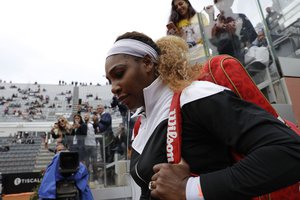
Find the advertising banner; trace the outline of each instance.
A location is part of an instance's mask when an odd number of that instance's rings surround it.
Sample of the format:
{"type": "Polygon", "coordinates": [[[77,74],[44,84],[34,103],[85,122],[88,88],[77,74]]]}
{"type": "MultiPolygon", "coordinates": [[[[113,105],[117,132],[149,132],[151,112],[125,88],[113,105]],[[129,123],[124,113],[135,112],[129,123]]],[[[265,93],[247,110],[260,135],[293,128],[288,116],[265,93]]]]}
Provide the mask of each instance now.
{"type": "Polygon", "coordinates": [[[2,174],[2,194],[13,194],[27,192],[31,192],[40,182],[42,178],[41,173],[37,172],[27,172],[25,173],[16,173],[2,174]]]}

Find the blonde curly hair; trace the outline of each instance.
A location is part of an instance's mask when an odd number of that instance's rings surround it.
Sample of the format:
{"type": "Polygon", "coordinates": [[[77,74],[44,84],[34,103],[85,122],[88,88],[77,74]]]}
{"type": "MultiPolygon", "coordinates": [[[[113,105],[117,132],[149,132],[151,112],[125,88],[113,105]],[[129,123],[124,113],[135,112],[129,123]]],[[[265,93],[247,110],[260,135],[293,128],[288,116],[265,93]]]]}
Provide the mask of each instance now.
{"type": "Polygon", "coordinates": [[[162,80],[174,91],[180,91],[189,85],[198,77],[200,73],[201,65],[197,64],[191,65],[189,62],[189,55],[188,51],[189,49],[187,43],[182,38],[175,36],[169,35],[164,37],[163,37],[156,41],[157,46],[159,47],[161,51],[159,64],[158,69],[159,74],[162,80]]]}

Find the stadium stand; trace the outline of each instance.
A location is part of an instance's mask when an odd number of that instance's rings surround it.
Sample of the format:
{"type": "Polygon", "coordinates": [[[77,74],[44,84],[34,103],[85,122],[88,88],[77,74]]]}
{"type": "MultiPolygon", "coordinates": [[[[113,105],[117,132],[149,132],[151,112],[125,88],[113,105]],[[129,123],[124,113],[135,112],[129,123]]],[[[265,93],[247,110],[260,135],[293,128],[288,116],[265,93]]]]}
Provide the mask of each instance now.
{"type": "MultiPolygon", "coordinates": [[[[1,88],[0,103],[0,111],[4,111],[0,115],[0,122],[32,121],[54,121],[58,115],[65,115],[69,116],[72,112],[73,103],[72,100],[72,95],[75,85],[61,85],[39,84],[24,84],[4,83],[0,83],[1,88]]],[[[112,98],[112,94],[110,90],[111,86],[107,85],[102,86],[96,85],[78,85],[79,93],[79,97],[82,101],[82,106],[85,111],[89,107],[94,107],[100,103],[105,105],[109,105],[112,98]]]]}
{"type": "Polygon", "coordinates": [[[1,140],[9,138],[11,142],[6,145],[9,145],[9,150],[5,152],[0,152],[0,172],[3,173],[7,173],[26,172],[30,172],[34,171],[35,161],[39,152],[41,148],[41,138],[39,137],[34,137],[33,139],[35,140],[35,144],[24,144],[12,143],[12,138],[4,137],[0,139],[1,140]]]}

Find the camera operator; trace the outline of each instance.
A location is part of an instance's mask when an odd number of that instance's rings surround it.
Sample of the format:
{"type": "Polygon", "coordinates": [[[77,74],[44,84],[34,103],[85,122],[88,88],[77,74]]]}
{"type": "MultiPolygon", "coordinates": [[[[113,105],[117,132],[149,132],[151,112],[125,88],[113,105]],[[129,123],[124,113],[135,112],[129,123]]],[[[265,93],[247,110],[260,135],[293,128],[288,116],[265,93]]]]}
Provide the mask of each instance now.
{"type": "Polygon", "coordinates": [[[48,165],[40,186],[38,191],[39,199],[44,200],[52,199],[69,200],[94,200],[91,191],[88,185],[89,175],[88,171],[84,164],[79,163],[78,157],[78,153],[74,152],[66,152],[66,150],[62,144],[59,144],[56,149],[56,154],[53,158],[50,164],[48,165]]]}

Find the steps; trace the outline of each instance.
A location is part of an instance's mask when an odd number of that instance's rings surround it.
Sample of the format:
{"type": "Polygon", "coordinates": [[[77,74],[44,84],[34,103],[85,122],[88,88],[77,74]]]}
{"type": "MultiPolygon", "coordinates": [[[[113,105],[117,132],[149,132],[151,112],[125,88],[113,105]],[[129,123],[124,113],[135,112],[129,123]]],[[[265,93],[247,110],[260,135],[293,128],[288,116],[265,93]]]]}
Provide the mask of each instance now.
{"type": "MultiPolygon", "coordinates": [[[[54,155],[54,153],[48,151],[48,149],[44,148],[44,145],[42,145],[40,150],[36,158],[35,166],[34,168],[34,172],[38,172],[46,168],[51,162],[54,155]]],[[[51,144],[50,143],[49,148],[54,148],[55,146],[55,144],[51,144]]]]}

